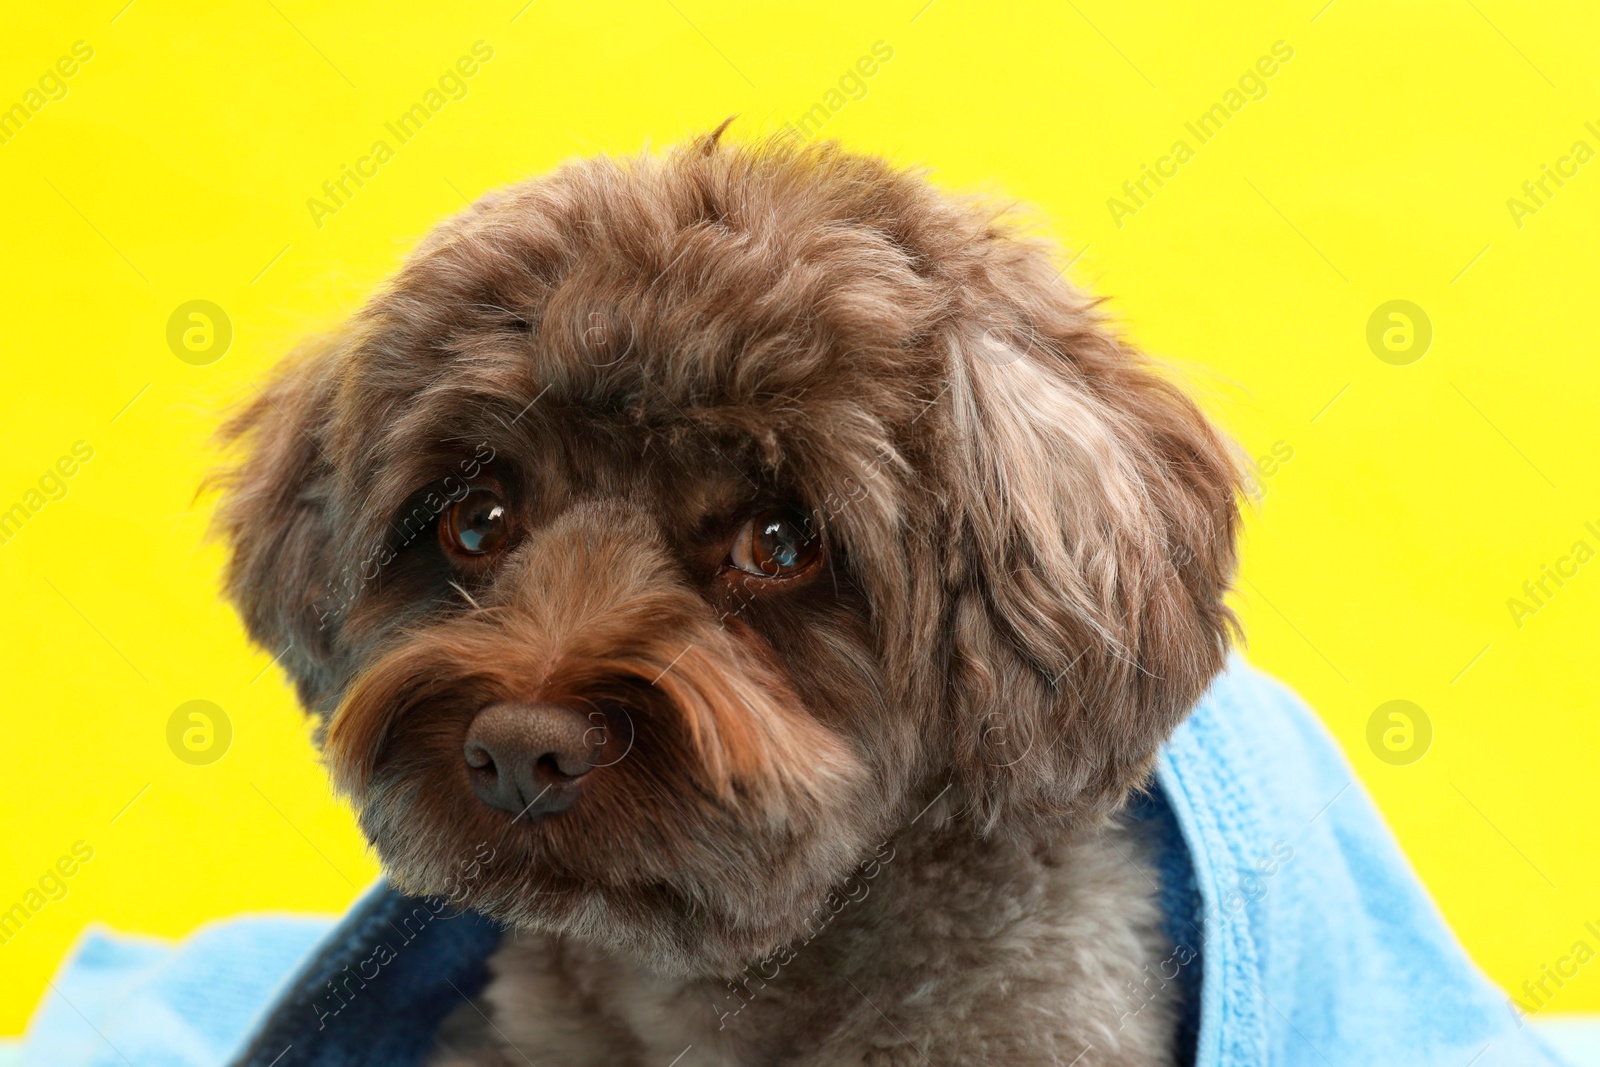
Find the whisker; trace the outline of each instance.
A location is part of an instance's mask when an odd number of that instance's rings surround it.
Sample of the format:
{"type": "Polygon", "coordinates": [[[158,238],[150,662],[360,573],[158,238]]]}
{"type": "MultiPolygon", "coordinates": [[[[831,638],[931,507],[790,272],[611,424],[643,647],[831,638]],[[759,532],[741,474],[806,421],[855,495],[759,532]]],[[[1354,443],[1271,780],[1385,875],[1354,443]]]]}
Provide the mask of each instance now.
{"type": "Polygon", "coordinates": [[[462,595],[465,600],[476,610],[483,610],[477,602],[465,588],[453,580],[448,583],[462,595]]]}

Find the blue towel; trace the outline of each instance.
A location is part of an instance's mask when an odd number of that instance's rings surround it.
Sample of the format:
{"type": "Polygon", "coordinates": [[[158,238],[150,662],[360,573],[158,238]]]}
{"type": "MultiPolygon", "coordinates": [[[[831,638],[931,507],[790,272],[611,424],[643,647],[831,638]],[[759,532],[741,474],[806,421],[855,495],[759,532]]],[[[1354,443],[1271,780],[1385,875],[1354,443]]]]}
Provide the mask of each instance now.
{"type": "MultiPolygon", "coordinates": [[[[1427,896],[1334,742],[1295,695],[1235,658],[1163,750],[1154,784],[1132,811],[1165,840],[1162,850],[1163,899],[1177,950],[1128,1001],[1130,1012],[1162,982],[1199,990],[1188,1031],[1198,1067],[1338,1067],[1382,1064],[1409,1067],[1554,1067],[1561,1064],[1470,961],[1427,896]]],[[[225,1062],[258,1067],[343,1067],[420,1064],[442,1016],[480,989],[500,932],[476,914],[454,914],[440,903],[406,897],[379,883],[339,925],[308,920],[242,919],[206,927],[175,948],[115,938],[96,930],[85,936],[48,991],[27,1036],[22,1067],[206,1067],[225,1062]]]]}
{"type": "Polygon", "coordinates": [[[1157,781],[1177,817],[1203,902],[1203,985],[1198,1065],[1310,1067],[1376,1064],[1428,1067],[1502,1067],[1561,1063],[1525,1026],[1521,1015],[1468,958],[1421,885],[1334,741],[1297,695],[1235,658],[1161,753],[1157,781]]]}
{"type": "Polygon", "coordinates": [[[326,919],[252,918],[206,925],[178,946],[91,929],[85,933],[46,991],[28,1029],[19,1067],[209,1067],[226,1062],[246,1031],[301,960],[315,951],[332,924],[326,919]]]}

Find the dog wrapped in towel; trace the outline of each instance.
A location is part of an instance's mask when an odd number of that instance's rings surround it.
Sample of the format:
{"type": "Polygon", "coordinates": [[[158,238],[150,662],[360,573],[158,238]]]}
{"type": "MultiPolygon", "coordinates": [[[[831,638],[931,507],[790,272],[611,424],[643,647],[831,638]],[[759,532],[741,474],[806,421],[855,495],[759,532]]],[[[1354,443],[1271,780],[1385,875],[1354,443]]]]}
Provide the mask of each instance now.
{"type": "Polygon", "coordinates": [[[387,879],[290,968],[278,924],[247,922],[205,935],[121,984],[69,967],[61,988],[78,991],[105,1044],[68,1056],[73,1020],[50,1003],[34,1033],[37,1062],[145,1064],[726,1067],[734,1065],[1367,1065],[1466,1067],[1555,1063],[1457,946],[1329,738],[1296,699],[1230,654],[1240,475],[1233,451],[1186,394],[1105,325],[1051,256],[986,205],[941,194],[922,177],[832,146],[727,143],[719,130],[661,158],[586,160],[485,198],[435,231],[349,325],[294,357],[229,428],[242,457],[225,482],[219,524],[232,552],[226,586],[255,640],[283,655],[334,779],[382,861],[387,879]],[[253,936],[271,966],[247,968],[253,936]]]}

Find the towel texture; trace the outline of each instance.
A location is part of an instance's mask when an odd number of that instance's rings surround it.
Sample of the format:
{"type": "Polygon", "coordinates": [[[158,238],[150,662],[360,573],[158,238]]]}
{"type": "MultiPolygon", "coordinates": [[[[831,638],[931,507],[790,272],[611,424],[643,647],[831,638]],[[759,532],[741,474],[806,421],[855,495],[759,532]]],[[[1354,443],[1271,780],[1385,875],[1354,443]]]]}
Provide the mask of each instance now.
{"type": "Polygon", "coordinates": [[[1526,1027],[1509,1000],[1480,973],[1446,925],[1337,746],[1299,697],[1236,658],[1162,752],[1157,779],[1180,825],[1201,896],[1204,969],[1198,1063],[1202,1065],[1300,1067],[1354,1064],[1404,1064],[1410,1067],[1491,1067],[1561,1063],[1526,1027]]]}
{"type": "Polygon", "coordinates": [[[247,1030],[297,966],[317,949],[332,924],[322,919],[251,918],[214,924],[201,929],[178,946],[91,929],[84,934],[44,995],[30,1024],[18,1067],[210,1067],[227,1061],[247,1030]]]}

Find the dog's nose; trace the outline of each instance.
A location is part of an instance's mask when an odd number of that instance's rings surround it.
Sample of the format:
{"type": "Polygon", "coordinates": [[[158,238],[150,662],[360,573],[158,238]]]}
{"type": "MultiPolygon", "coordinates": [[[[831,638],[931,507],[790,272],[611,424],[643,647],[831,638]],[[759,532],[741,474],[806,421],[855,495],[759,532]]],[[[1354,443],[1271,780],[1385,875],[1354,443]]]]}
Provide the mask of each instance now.
{"type": "Polygon", "coordinates": [[[581,778],[598,763],[605,730],[576,709],[546,704],[498,703],[482,708],[469,727],[464,748],[467,771],[478,798],[489,806],[516,814],[542,815],[566,810],[577,798],[581,778]]]}

